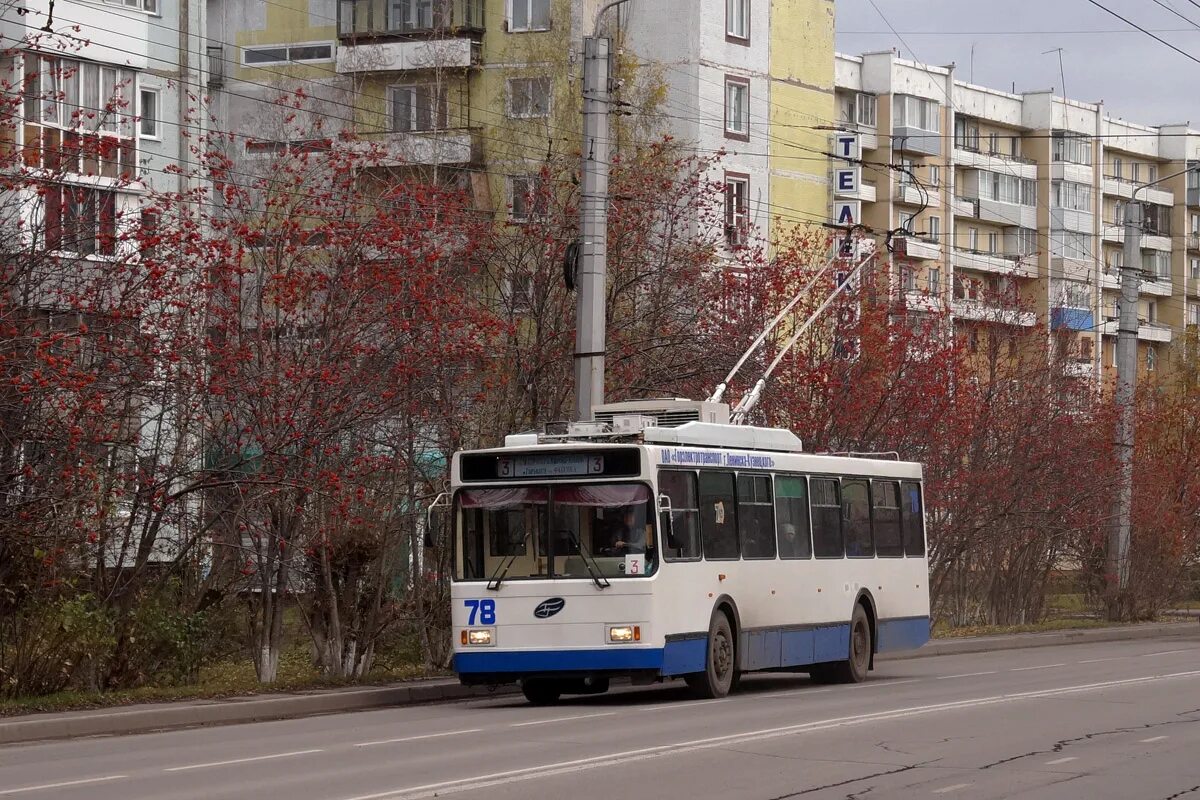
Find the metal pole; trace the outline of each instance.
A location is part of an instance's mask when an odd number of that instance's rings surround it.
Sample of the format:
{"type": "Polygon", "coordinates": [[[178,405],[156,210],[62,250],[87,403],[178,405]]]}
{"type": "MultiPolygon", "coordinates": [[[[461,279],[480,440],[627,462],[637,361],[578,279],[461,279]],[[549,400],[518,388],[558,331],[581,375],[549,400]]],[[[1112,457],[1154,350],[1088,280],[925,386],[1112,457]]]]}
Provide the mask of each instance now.
{"type": "Polygon", "coordinates": [[[1116,509],[1108,540],[1107,571],[1111,581],[1108,608],[1110,618],[1119,619],[1122,614],[1123,598],[1129,586],[1129,566],[1128,561],[1130,542],[1135,425],[1134,404],[1137,379],[1138,291],[1141,269],[1141,235],[1143,207],[1135,198],[1125,205],[1125,235],[1116,357],[1117,365],[1117,380],[1115,399],[1118,411],[1117,440],[1118,487],[1116,509]]]}
{"type": "Polygon", "coordinates": [[[606,345],[606,256],[609,162],[609,66],[610,38],[592,35],[584,38],[583,81],[583,113],[582,182],[580,217],[581,242],[577,288],[575,367],[576,389],[576,420],[585,421],[594,419],[594,408],[604,402],[605,349],[606,345]]]}

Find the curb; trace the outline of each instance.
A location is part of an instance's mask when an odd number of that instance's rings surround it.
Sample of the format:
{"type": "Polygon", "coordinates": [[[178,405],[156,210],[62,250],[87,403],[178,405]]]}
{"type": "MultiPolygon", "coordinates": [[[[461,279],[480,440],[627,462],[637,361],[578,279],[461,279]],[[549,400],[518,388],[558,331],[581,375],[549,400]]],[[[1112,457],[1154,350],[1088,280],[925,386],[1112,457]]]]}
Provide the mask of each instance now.
{"type": "MultiPolygon", "coordinates": [[[[36,714],[0,720],[0,745],[104,735],[124,735],[200,726],[249,723],[288,719],[325,714],[510,695],[520,691],[512,685],[493,688],[464,686],[453,680],[437,680],[396,686],[163,704],[145,704],[137,707],[49,714],[36,714]]],[[[1051,646],[1148,639],[1200,639],[1200,625],[1169,623],[1134,626],[942,640],[933,641],[915,652],[879,655],[881,661],[901,660],[1051,646]]]]}
{"type": "Polygon", "coordinates": [[[994,636],[933,640],[918,650],[877,656],[878,660],[904,660],[920,658],[1066,645],[1154,639],[1180,638],[1200,640],[1200,626],[1181,622],[1070,630],[1042,633],[1029,633],[994,636]]]}

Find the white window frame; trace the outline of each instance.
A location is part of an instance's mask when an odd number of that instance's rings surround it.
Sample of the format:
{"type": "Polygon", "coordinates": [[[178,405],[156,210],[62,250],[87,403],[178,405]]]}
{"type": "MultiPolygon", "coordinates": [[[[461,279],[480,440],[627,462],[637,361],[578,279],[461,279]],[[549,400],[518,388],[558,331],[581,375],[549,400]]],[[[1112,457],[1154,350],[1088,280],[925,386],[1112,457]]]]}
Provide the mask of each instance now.
{"type": "Polygon", "coordinates": [[[536,195],[540,188],[538,184],[539,176],[534,174],[525,175],[509,175],[507,181],[509,208],[509,222],[523,224],[534,221],[544,215],[537,210],[537,203],[530,204],[528,195],[536,195]]]}
{"type": "Polygon", "coordinates": [[[158,87],[140,86],[138,90],[137,127],[138,137],[143,139],[162,140],[162,130],[161,92],[158,87]],[[148,116],[145,106],[146,95],[153,95],[153,108],[148,116]],[[151,123],[151,131],[147,133],[144,129],[147,122],[151,123]]]}
{"type": "Polygon", "coordinates": [[[934,164],[929,164],[929,182],[931,187],[939,187],[941,183],[940,165],[934,164]]]}
{"type": "Polygon", "coordinates": [[[725,176],[724,203],[725,243],[733,248],[747,244],[750,218],[749,204],[750,200],[750,180],[748,176],[728,174],[725,176]]]}
{"type": "Polygon", "coordinates": [[[426,133],[445,130],[449,127],[449,112],[447,95],[443,86],[431,84],[405,84],[389,86],[387,96],[387,122],[389,131],[396,133],[426,133]],[[397,126],[396,121],[396,94],[409,93],[409,118],[407,127],[397,126]],[[428,127],[423,128],[419,126],[421,108],[419,103],[422,88],[430,92],[424,96],[431,99],[431,105],[428,111],[430,123],[428,127]]]}
{"type": "Polygon", "coordinates": [[[104,0],[107,4],[121,6],[126,9],[138,11],[155,16],[161,16],[161,12],[159,0],[104,0]]]}
{"type": "Polygon", "coordinates": [[[726,35],[732,38],[748,42],[751,37],[751,29],[750,4],[752,0],[726,0],[726,35]]]}
{"type": "Polygon", "coordinates": [[[257,44],[240,47],[242,67],[255,68],[276,65],[322,63],[332,62],[334,58],[334,42],[330,40],[273,44],[257,44]],[[315,46],[328,46],[330,55],[314,58],[292,58],[292,51],[315,46]],[[268,50],[284,50],[284,58],[262,61],[248,61],[248,53],[268,50]]]}
{"type": "Polygon", "coordinates": [[[550,115],[553,98],[553,83],[548,76],[532,76],[528,77],[511,78],[506,81],[507,117],[515,119],[530,119],[545,118],[550,115]],[[534,88],[544,84],[545,90],[544,108],[539,111],[536,107],[536,99],[534,93],[534,88]],[[523,110],[519,110],[516,102],[519,96],[523,105],[527,107],[523,110]]]}
{"type": "Polygon", "coordinates": [[[927,238],[931,241],[935,242],[940,241],[940,236],[941,232],[940,225],[941,220],[940,216],[932,215],[927,218],[927,238]]]}
{"type": "Polygon", "coordinates": [[[878,99],[874,94],[858,93],[854,101],[856,112],[856,122],[860,125],[873,128],[877,127],[877,113],[878,99]]]}
{"type": "Polygon", "coordinates": [[[750,133],[750,87],[748,79],[726,78],[725,83],[725,115],[724,125],[726,134],[741,137],[748,137],[750,133]],[[741,94],[742,106],[739,112],[735,114],[735,97],[741,94]]]}
{"type": "Polygon", "coordinates": [[[974,227],[968,227],[968,249],[972,251],[978,251],[978,245],[979,229],[974,227]]]}
{"type": "Polygon", "coordinates": [[[1152,372],[1156,371],[1157,365],[1157,348],[1152,344],[1148,344],[1146,352],[1146,372],[1152,372]]]}
{"type": "Polygon", "coordinates": [[[547,31],[552,28],[552,0],[505,0],[506,22],[507,31],[511,33],[547,31]],[[535,17],[534,10],[540,6],[545,6],[545,26],[535,26],[534,21],[535,17]],[[517,7],[523,7],[525,12],[526,25],[520,28],[516,24],[516,11],[517,7]]]}

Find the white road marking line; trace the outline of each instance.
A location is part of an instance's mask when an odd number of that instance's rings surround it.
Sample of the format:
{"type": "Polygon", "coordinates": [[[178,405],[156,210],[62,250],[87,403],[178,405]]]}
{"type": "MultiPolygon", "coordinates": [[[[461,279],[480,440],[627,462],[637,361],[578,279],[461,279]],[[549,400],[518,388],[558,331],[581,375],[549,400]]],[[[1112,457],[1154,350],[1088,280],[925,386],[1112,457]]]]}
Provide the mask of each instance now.
{"type": "Polygon", "coordinates": [[[549,724],[584,719],[613,716],[618,712],[605,712],[603,713],[596,713],[556,718],[511,724],[509,727],[513,727],[517,728],[549,724]]]}
{"type": "Polygon", "coordinates": [[[356,747],[366,747],[389,744],[439,738],[474,733],[481,732],[483,729],[466,729],[463,730],[414,736],[359,743],[353,745],[356,747]]]}
{"type": "Polygon", "coordinates": [[[1046,765],[1055,765],[1067,763],[1078,759],[1078,757],[1065,757],[1057,759],[1046,762],[1045,761],[1046,765]]]}
{"type": "Polygon", "coordinates": [[[877,680],[865,683],[862,683],[847,687],[847,689],[860,689],[873,688],[890,687],[918,682],[923,679],[913,678],[915,679],[897,680],[877,680]]]}
{"type": "Polygon", "coordinates": [[[951,675],[938,677],[937,680],[942,680],[964,678],[997,674],[997,671],[993,670],[994,671],[986,671],[951,675]]]}
{"type": "Polygon", "coordinates": [[[1086,660],[1079,661],[1078,664],[1088,664],[1105,662],[1126,659],[1134,656],[1122,656],[1120,657],[1110,657],[1086,660]]]}
{"type": "Polygon", "coordinates": [[[1028,671],[1053,668],[1065,666],[1067,665],[1064,663],[1055,663],[1057,664],[1042,665],[1019,668],[1012,668],[1008,671],[1028,671]]]}
{"type": "Polygon", "coordinates": [[[1058,696],[1175,679],[1200,677],[1200,670],[1070,686],[1012,694],[988,696],[929,705],[908,707],[847,717],[834,718],[778,728],[772,728],[613,753],[565,762],[552,763],[351,797],[344,800],[418,800],[467,791],[473,791],[531,780],[576,773],[607,766],[624,766],[634,762],[787,736],[956,710],[1008,703],[1028,699],[1058,696]]]}
{"type": "Polygon", "coordinates": [[[253,757],[175,767],[165,768],[163,772],[178,772],[206,768],[239,764],[292,757],[323,752],[323,749],[308,749],[310,750],[297,751],[253,757]]]}
{"type": "Polygon", "coordinates": [[[683,701],[653,706],[642,707],[640,710],[645,711],[650,711],[668,709],[687,709],[710,704],[730,702],[730,698],[721,698],[717,699],[696,701],[683,701]]]}
{"type": "Polygon", "coordinates": [[[809,695],[836,691],[831,686],[824,688],[806,688],[784,691],[766,692],[762,694],[750,696],[740,696],[739,699],[754,700],[769,700],[782,697],[798,695],[809,695]]]}
{"type": "Polygon", "coordinates": [[[111,775],[102,777],[47,784],[37,785],[11,789],[0,790],[0,795],[7,795],[51,789],[63,788],[96,783],[114,781],[130,777],[126,775],[111,775]]]}
{"type": "Polygon", "coordinates": [[[1163,735],[1159,735],[1161,736],[1157,736],[1141,740],[1140,739],[1140,743],[1153,743],[1165,740],[1170,737],[1163,735]]]}
{"type": "Polygon", "coordinates": [[[974,784],[968,783],[961,783],[945,787],[941,789],[934,790],[933,794],[943,794],[970,787],[974,784]]]}
{"type": "Polygon", "coordinates": [[[1193,653],[1199,650],[1196,648],[1188,648],[1186,649],[1180,649],[1142,654],[1142,657],[1150,657],[1181,653],[1193,653]]]}

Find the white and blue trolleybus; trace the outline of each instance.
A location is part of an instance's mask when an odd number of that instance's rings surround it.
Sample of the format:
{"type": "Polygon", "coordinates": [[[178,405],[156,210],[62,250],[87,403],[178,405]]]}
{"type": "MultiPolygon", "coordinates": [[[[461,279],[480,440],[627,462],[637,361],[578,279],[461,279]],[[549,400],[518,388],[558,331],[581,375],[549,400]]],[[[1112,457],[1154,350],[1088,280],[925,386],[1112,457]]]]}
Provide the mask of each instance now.
{"type": "Polygon", "coordinates": [[[614,403],[597,408],[595,422],[573,424],[552,432],[508,436],[502,448],[457,453],[453,459],[449,499],[453,536],[452,616],[455,671],[464,684],[519,683],[531,703],[554,703],[562,695],[606,692],[611,678],[625,677],[640,685],[680,678],[702,697],[724,697],[747,671],[803,671],[824,682],[862,682],[879,652],[921,647],[929,637],[929,600],[921,465],[891,458],[808,454],[791,431],[729,424],[729,407],[719,403],[672,400],[614,403]]]}

